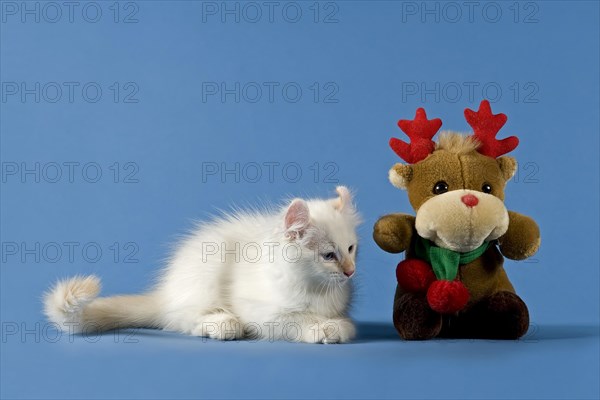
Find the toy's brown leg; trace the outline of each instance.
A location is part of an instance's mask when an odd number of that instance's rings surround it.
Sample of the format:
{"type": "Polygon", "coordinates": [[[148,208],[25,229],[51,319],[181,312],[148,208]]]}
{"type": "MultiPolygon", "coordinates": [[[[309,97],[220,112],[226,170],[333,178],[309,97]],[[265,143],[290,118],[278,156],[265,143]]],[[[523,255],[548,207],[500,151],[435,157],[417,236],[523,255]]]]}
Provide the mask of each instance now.
{"type": "Polygon", "coordinates": [[[402,338],[406,340],[423,340],[435,337],[439,334],[442,326],[442,320],[441,315],[433,311],[429,306],[426,299],[425,294],[413,293],[397,293],[395,297],[393,318],[395,327],[402,338]]]}
{"type": "Polygon", "coordinates": [[[518,295],[510,292],[503,291],[484,298],[464,312],[448,319],[440,336],[460,338],[505,339],[518,339],[527,332],[529,324],[529,315],[527,307],[518,295]]]}

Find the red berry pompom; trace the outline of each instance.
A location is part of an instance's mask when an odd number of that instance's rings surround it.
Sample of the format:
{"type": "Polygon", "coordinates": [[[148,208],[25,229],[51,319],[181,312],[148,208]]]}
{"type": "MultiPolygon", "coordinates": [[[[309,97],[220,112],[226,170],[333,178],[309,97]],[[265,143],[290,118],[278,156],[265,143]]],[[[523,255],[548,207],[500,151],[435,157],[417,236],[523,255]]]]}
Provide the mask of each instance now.
{"type": "Polygon", "coordinates": [[[469,292],[462,282],[458,281],[438,280],[431,284],[427,292],[427,298],[430,308],[438,313],[447,314],[456,313],[464,308],[469,300],[469,292]]]}
{"type": "Polygon", "coordinates": [[[423,292],[427,290],[431,283],[435,281],[436,278],[431,266],[427,263],[418,259],[408,259],[399,263],[396,270],[397,281],[400,287],[404,290],[410,292],[423,292]]]}

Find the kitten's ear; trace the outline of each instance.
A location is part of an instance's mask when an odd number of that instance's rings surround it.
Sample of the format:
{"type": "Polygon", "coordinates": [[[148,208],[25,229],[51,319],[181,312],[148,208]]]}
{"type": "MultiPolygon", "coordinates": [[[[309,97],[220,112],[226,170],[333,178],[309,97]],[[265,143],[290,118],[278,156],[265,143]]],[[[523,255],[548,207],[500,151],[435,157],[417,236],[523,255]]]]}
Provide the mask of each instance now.
{"type": "Polygon", "coordinates": [[[288,208],[285,217],[285,224],[286,234],[288,237],[295,238],[301,237],[304,232],[309,225],[310,221],[310,215],[307,203],[301,199],[294,199],[288,208]]]}
{"type": "Polygon", "coordinates": [[[339,186],[335,189],[338,195],[338,198],[333,200],[334,208],[339,211],[342,211],[353,208],[352,201],[352,197],[351,193],[347,187],[343,186],[339,186]]]}

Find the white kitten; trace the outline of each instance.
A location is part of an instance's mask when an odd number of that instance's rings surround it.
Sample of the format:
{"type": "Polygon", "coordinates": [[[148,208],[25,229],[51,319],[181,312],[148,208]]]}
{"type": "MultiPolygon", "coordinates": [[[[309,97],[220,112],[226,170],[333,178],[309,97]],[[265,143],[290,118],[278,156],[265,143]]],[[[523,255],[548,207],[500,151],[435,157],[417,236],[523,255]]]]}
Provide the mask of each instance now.
{"type": "Polygon", "coordinates": [[[350,277],[354,274],[357,245],[356,229],[359,219],[347,187],[339,186],[337,192],[339,197],[331,200],[294,200],[277,212],[239,212],[202,225],[179,245],[155,289],[146,294],[98,298],[100,283],[96,276],[76,277],[58,283],[45,297],[45,312],[50,320],[69,332],[86,332],[135,327],[152,327],[223,340],[246,338],[298,341],[314,343],[343,343],[354,338],[355,327],[347,315],[352,292],[350,277]]]}

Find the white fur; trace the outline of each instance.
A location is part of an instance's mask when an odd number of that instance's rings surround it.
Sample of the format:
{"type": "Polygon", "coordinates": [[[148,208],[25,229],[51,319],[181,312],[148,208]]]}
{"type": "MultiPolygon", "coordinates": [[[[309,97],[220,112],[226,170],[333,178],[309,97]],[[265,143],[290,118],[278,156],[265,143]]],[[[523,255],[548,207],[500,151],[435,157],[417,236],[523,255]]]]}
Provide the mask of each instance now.
{"type": "Polygon", "coordinates": [[[59,283],[45,296],[45,310],[49,319],[66,330],[83,331],[133,327],[154,327],[224,340],[248,337],[270,340],[281,339],[314,343],[348,342],[356,332],[348,314],[352,291],[350,276],[354,273],[357,238],[355,231],[359,221],[348,190],[340,186],[336,200],[294,200],[280,209],[269,212],[238,212],[201,225],[178,246],[155,289],[144,295],[96,298],[100,281],[94,277],[77,277],[59,283]],[[326,253],[335,253],[335,260],[324,260],[326,253]]]}

